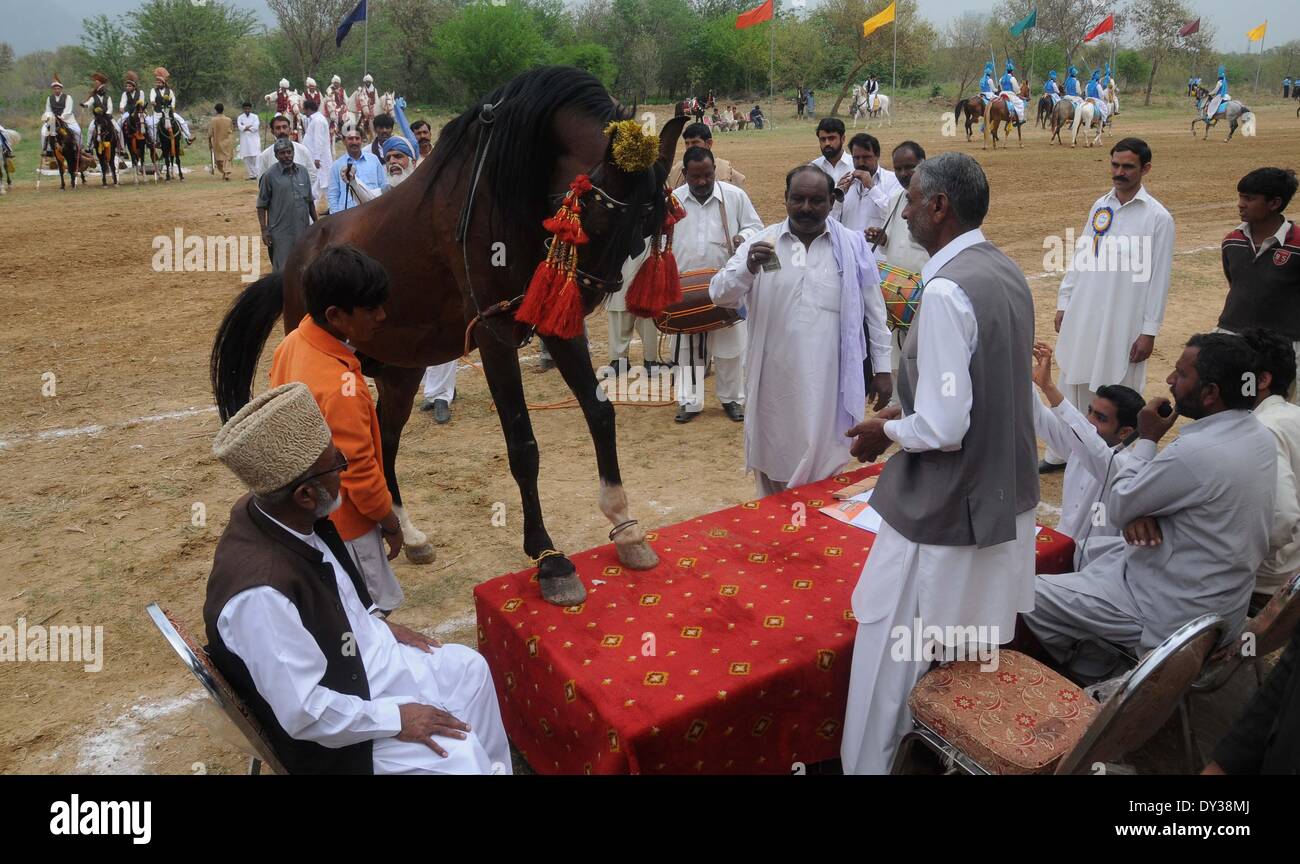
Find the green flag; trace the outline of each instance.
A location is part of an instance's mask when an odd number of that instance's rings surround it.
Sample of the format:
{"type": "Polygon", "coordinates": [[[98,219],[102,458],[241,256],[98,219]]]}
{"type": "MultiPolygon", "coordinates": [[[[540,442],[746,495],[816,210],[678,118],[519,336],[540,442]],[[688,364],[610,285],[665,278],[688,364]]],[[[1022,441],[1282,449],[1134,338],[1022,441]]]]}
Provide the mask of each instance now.
{"type": "Polygon", "coordinates": [[[1028,29],[1036,26],[1037,10],[1035,6],[1028,15],[1010,27],[1010,34],[1015,37],[1019,37],[1028,29]]]}

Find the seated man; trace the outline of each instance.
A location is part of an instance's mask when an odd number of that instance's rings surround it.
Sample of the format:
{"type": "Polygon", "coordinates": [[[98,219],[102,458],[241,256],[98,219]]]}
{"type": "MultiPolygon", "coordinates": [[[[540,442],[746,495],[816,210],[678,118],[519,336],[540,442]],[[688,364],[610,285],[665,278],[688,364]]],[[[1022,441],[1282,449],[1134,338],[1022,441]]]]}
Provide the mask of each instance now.
{"type": "MultiPolygon", "coordinates": [[[[765,116],[760,106],[756,104],[753,109],[749,112],[749,121],[752,122],[755,128],[760,130],[764,128],[765,116]]],[[[743,122],[740,127],[743,128],[743,122]]]]}
{"type": "Polygon", "coordinates": [[[1286,395],[1296,378],[1296,355],[1291,341],[1275,331],[1251,327],[1240,334],[1256,353],[1259,367],[1256,373],[1254,415],[1275,438],[1277,461],[1276,500],[1268,555],[1257,572],[1252,608],[1262,607],[1276,590],[1300,569],[1300,493],[1297,489],[1297,478],[1300,474],[1300,407],[1287,401],[1286,395]]]}
{"type": "Polygon", "coordinates": [[[1068,401],[1056,386],[1052,376],[1052,349],[1043,342],[1034,345],[1034,381],[1049,404],[1034,400],[1035,434],[1056,452],[1069,454],[1063,485],[1061,514],[1057,529],[1076,541],[1076,566],[1080,566],[1083,546],[1087,540],[1119,534],[1119,528],[1104,517],[1108,509],[1113,481],[1132,456],[1124,447],[1126,440],[1136,429],[1137,417],[1144,404],[1141,394],[1123,385],[1101,386],[1089,405],[1086,417],[1068,401]]]}
{"type": "Polygon", "coordinates": [[[1038,577],[1033,610],[1022,619],[1044,648],[1078,680],[1098,680],[1116,672],[1116,657],[1095,643],[1104,641],[1141,654],[1151,650],[1180,627],[1206,612],[1221,615],[1226,621],[1225,643],[1236,638],[1244,623],[1256,573],[1268,552],[1275,494],[1276,450],[1272,437],[1250,411],[1254,398],[1242,393],[1256,366],[1254,353],[1242,338],[1223,334],[1193,334],[1168,378],[1175,409],[1166,418],[1157,413],[1169,400],[1153,398],[1138,415],[1139,441],[1114,481],[1105,519],[1123,528],[1128,545],[1117,536],[1089,559],[1080,572],[1038,577]],[[1194,421],[1183,428],[1178,438],[1157,455],[1156,446],[1180,414],[1194,421]]]}
{"type": "Polygon", "coordinates": [[[250,489],[234,506],[216,550],[203,611],[210,657],[261,723],[277,755],[290,773],[511,773],[510,754],[486,660],[461,645],[446,645],[378,617],[365,583],[328,516],[340,504],[340,473],[348,469],[309,389],[297,381],[265,392],[233,416],[216,436],[212,452],[250,489]]]}

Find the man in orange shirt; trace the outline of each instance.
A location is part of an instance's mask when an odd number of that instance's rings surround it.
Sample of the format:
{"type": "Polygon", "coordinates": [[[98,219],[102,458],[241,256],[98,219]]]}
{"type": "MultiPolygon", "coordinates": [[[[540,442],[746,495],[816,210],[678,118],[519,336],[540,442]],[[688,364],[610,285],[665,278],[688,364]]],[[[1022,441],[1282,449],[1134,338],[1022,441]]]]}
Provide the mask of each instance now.
{"type": "Polygon", "coordinates": [[[329,428],[334,443],[348,464],[341,478],[341,505],[329,516],[359,570],[377,607],[386,613],[398,607],[405,597],[389,562],[402,550],[403,535],[383,470],[381,440],[377,412],[352,345],[367,340],[387,317],[382,307],[388,296],[388,276],[378,262],[352,247],[330,247],[305,270],[303,281],[307,315],[276,349],[270,372],[272,387],[299,380],[309,387],[329,428]],[[384,539],[389,545],[385,556],[384,539]]]}

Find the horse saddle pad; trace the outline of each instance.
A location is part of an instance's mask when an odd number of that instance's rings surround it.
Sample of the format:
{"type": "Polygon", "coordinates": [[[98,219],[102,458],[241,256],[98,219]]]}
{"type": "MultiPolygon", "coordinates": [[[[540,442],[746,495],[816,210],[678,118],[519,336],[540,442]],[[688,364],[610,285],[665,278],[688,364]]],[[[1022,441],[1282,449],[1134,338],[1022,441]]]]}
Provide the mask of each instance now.
{"type": "Polygon", "coordinates": [[[906,332],[913,322],[921,300],[922,292],[921,274],[904,270],[881,262],[878,266],[880,281],[880,286],[886,307],[887,325],[890,329],[906,332]]]}
{"type": "Polygon", "coordinates": [[[683,297],[680,301],[667,307],[654,319],[657,329],[664,333],[672,335],[685,335],[709,332],[733,326],[742,319],[737,310],[718,307],[711,302],[709,296],[709,282],[718,271],[714,269],[696,269],[679,274],[683,297]]]}

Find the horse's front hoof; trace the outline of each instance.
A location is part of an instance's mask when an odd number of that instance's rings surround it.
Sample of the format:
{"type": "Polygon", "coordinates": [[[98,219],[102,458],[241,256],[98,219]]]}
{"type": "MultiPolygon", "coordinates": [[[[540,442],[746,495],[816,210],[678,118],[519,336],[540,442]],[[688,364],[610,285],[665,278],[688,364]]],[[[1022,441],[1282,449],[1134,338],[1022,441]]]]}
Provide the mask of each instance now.
{"type": "Polygon", "coordinates": [[[588,594],[572,563],[563,555],[553,555],[544,559],[539,566],[537,579],[542,598],[550,604],[563,607],[575,606],[584,602],[588,594]]]}
{"type": "Polygon", "coordinates": [[[644,541],[620,545],[616,543],[616,549],[620,562],[626,567],[636,570],[648,570],[657,566],[660,560],[658,554],[644,541]]]}
{"type": "Polygon", "coordinates": [[[403,546],[407,558],[411,563],[421,565],[430,564],[436,561],[437,555],[436,550],[432,543],[426,542],[420,545],[414,545],[406,544],[403,546]]]}

